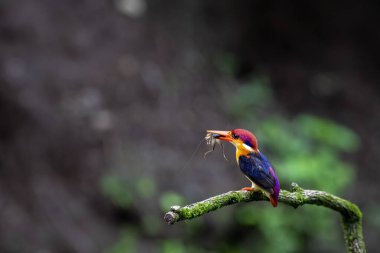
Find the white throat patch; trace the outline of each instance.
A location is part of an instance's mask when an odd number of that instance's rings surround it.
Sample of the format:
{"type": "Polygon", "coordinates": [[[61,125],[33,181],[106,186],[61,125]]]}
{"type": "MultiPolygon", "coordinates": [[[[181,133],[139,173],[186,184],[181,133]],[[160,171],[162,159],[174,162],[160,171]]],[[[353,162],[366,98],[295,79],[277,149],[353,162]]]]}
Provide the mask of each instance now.
{"type": "Polygon", "coordinates": [[[242,144],[245,149],[251,152],[255,151],[251,148],[251,147],[244,143],[242,144]]]}

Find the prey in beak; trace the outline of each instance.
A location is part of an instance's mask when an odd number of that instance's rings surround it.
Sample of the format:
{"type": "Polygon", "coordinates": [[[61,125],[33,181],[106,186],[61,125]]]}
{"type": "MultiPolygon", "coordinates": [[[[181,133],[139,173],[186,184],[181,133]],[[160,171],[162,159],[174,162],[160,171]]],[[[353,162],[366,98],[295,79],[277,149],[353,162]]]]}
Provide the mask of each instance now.
{"type": "Polygon", "coordinates": [[[204,155],[205,158],[209,153],[214,152],[216,144],[219,144],[222,148],[223,156],[226,161],[228,161],[224,151],[224,146],[222,142],[219,140],[226,140],[227,142],[228,132],[229,131],[223,131],[207,130],[207,134],[205,137],[205,139],[208,145],[212,146],[212,149],[208,150],[204,155]]]}
{"type": "Polygon", "coordinates": [[[227,131],[213,130],[207,130],[207,134],[206,137],[209,136],[216,139],[231,142],[233,141],[233,139],[231,135],[231,131],[227,131]]]}

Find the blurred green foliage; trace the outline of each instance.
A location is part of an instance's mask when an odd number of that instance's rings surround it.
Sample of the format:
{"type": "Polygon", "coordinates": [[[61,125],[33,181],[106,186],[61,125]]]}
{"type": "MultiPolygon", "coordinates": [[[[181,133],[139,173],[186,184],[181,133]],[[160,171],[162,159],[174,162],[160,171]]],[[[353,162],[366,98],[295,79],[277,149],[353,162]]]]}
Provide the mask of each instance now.
{"type": "Polygon", "coordinates": [[[137,241],[138,241],[137,233],[129,228],[123,228],[120,234],[120,238],[119,240],[113,247],[106,251],[106,253],[127,253],[125,252],[131,253],[135,253],[139,252],[137,244],[138,245],[137,241]]]}
{"type": "MultiPolygon", "coordinates": [[[[101,192],[115,205],[125,211],[134,210],[136,205],[145,205],[144,201],[155,202],[156,185],[152,177],[142,176],[136,179],[131,180],[118,176],[110,174],[103,177],[100,183],[101,192]]],[[[122,229],[118,240],[113,246],[106,251],[106,253],[130,253],[139,252],[138,247],[138,241],[140,236],[144,235],[149,237],[157,235],[162,227],[163,224],[161,215],[159,217],[148,209],[141,220],[136,222],[136,224],[129,224],[128,227],[122,229]]],[[[175,205],[184,205],[185,203],[184,198],[176,192],[168,191],[160,194],[157,203],[161,208],[162,212],[167,210],[167,207],[175,205]]],[[[162,244],[160,252],[170,253],[171,252],[187,252],[180,240],[165,240],[162,244]]],[[[201,252],[199,248],[191,252],[201,252]]],[[[186,250],[193,249],[195,247],[191,247],[186,250]]],[[[189,226],[194,227],[198,226],[189,226]]]]}
{"type": "Polygon", "coordinates": [[[314,116],[308,115],[301,115],[296,118],[294,126],[298,126],[298,130],[302,133],[304,137],[309,137],[314,140],[320,142],[321,144],[328,145],[337,149],[340,150],[349,152],[356,151],[359,145],[359,139],[357,135],[351,130],[345,127],[339,125],[329,120],[319,118],[314,116]]]}
{"type": "MultiPolygon", "coordinates": [[[[273,104],[273,97],[272,90],[269,85],[269,78],[264,76],[260,76],[252,80],[249,85],[244,85],[232,93],[232,97],[230,91],[227,94],[227,96],[224,101],[226,101],[227,107],[226,109],[233,115],[238,118],[243,118],[247,117],[247,112],[250,112],[254,108],[257,112],[261,109],[269,106],[273,104]]],[[[253,114],[249,113],[249,118],[253,114]]]]}
{"type": "Polygon", "coordinates": [[[185,204],[185,202],[182,196],[175,192],[165,192],[161,194],[160,201],[161,210],[166,211],[168,207],[176,205],[181,205],[185,204]]]}
{"type": "Polygon", "coordinates": [[[142,221],[142,225],[141,227],[146,234],[150,236],[152,236],[157,235],[162,226],[162,220],[157,217],[156,215],[152,214],[146,214],[143,220],[142,221]]]}
{"type": "Polygon", "coordinates": [[[266,148],[271,154],[271,160],[273,164],[280,168],[278,171],[279,176],[287,181],[295,181],[303,185],[314,188],[321,189],[337,194],[353,180],[353,169],[350,164],[341,160],[339,156],[341,151],[353,151],[357,149],[359,141],[356,135],[348,129],[323,119],[309,115],[299,115],[290,121],[280,118],[269,118],[261,121],[261,127],[255,132],[261,137],[260,142],[261,146],[266,148]],[[322,135],[325,131],[330,138],[326,138],[322,135]]]}
{"type": "Polygon", "coordinates": [[[163,243],[161,251],[163,253],[183,253],[187,252],[184,245],[181,241],[175,240],[165,240],[163,243]]]}
{"type": "Polygon", "coordinates": [[[164,241],[163,242],[160,249],[160,253],[203,253],[210,252],[198,247],[197,245],[193,244],[189,245],[177,239],[168,239],[164,241]]]}
{"type": "Polygon", "coordinates": [[[133,197],[126,182],[121,178],[116,176],[111,175],[107,175],[102,178],[102,179],[100,184],[102,193],[106,196],[109,197],[112,202],[119,206],[123,208],[128,208],[132,202],[133,201],[133,197]]]}
{"type": "Polygon", "coordinates": [[[153,196],[155,189],[156,188],[154,180],[150,177],[141,177],[137,180],[136,187],[137,191],[139,196],[140,196],[143,198],[149,198],[153,196]]]}
{"type": "Polygon", "coordinates": [[[109,197],[112,202],[122,208],[126,209],[130,207],[137,195],[139,198],[146,199],[152,197],[155,191],[156,187],[154,181],[151,177],[141,177],[131,182],[126,181],[124,178],[113,175],[107,175],[102,178],[100,185],[101,191],[105,196],[109,197]]]}

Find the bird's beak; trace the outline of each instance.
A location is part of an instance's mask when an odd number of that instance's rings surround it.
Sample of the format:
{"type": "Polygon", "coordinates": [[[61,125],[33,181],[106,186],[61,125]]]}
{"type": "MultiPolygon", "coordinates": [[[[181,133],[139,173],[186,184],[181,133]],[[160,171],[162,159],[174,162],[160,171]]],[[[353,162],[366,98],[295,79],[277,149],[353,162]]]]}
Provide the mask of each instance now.
{"type": "Polygon", "coordinates": [[[231,136],[231,132],[229,131],[210,130],[207,130],[207,133],[211,133],[213,137],[217,139],[226,141],[231,142],[233,141],[233,138],[231,136]]]}

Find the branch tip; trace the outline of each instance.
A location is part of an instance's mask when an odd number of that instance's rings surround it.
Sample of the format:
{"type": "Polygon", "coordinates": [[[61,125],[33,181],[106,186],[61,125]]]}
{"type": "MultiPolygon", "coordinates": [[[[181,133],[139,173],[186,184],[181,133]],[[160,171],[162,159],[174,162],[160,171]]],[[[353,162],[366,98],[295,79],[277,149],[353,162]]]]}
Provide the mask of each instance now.
{"type": "Polygon", "coordinates": [[[167,223],[171,225],[172,224],[173,224],[179,219],[179,215],[178,214],[171,211],[172,212],[167,212],[164,217],[164,219],[167,223]]]}

